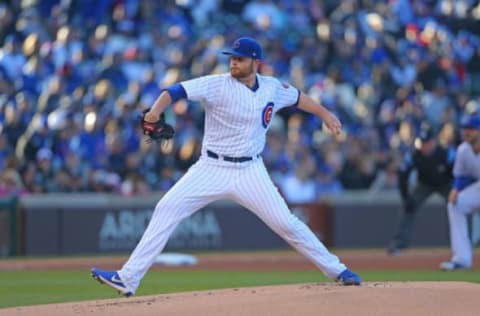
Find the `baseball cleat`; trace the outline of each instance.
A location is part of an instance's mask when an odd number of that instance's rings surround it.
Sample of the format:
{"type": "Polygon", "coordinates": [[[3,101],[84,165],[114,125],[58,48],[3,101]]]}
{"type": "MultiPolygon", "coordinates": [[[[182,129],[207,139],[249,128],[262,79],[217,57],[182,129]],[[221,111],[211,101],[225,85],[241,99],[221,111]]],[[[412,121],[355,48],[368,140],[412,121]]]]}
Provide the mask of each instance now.
{"type": "Polygon", "coordinates": [[[119,294],[128,297],[134,294],[127,289],[126,285],[123,282],[117,272],[113,271],[104,271],[97,268],[92,268],[91,273],[92,277],[102,284],[105,284],[117,290],[119,294]]]}
{"type": "Polygon", "coordinates": [[[336,281],[346,286],[351,285],[361,285],[361,280],[360,276],[348,269],[345,269],[336,279],[336,281]]]}
{"type": "Polygon", "coordinates": [[[470,269],[470,267],[456,262],[450,261],[445,261],[447,262],[442,262],[440,265],[440,269],[446,271],[451,271],[465,269],[470,269]]]}

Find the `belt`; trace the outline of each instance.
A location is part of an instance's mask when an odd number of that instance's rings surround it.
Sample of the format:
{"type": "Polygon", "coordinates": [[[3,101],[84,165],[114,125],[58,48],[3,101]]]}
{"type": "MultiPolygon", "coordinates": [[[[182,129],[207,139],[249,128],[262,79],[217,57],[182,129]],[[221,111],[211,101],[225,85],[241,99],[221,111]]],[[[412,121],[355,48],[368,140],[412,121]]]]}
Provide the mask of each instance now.
{"type": "MultiPolygon", "coordinates": [[[[253,160],[255,158],[253,157],[247,157],[249,156],[243,157],[238,157],[222,156],[216,153],[209,150],[206,151],[208,157],[215,159],[221,159],[221,157],[224,161],[233,162],[237,163],[236,162],[240,163],[253,160]]],[[[258,157],[259,155],[255,156],[258,157]]]]}

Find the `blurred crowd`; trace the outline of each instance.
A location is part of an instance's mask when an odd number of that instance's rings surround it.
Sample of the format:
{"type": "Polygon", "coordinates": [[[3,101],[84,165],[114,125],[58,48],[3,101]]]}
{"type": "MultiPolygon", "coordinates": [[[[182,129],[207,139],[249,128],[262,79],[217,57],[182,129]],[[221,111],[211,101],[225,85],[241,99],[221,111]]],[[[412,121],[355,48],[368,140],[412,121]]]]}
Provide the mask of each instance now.
{"type": "Polygon", "coordinates": [[[345,133],[337,138],[322,132],[320,119],[291,108],[285,109],[272,121],[263,158],[279,188],[289,202],[309,202],[327,194],[337,194],[346,190],[365,189],[373,193],[397,188],[396,171],[403,154],[413,145],[421,124],[427,121],[438,134],[440,142],[447,147],[455,146],[459,140],[458,121],[463,114],[478,111],[480,100],[480,5],[474,0],[392,0],[386,1],[334,0],[223,0],[81,0],[13,0],[0,2],[0,195],[51,192],[116,192],[125,196],[167,190],[199,156],[203,125],[203,111],[200,105],[183,100],[177,102],[166,111],[167,121],[173,123],[177,132],[173,141],[160,145],[146,144],[139,128],[139,116],[142,110],[150,106],[162,89],[178,81],[198,76],[228,71],[228,58],[219,52],[240,36],[253,36],[262,44],[265,56],[260,73],[275,76],[301,89],[336,113],[344,124],[345,133]]]}

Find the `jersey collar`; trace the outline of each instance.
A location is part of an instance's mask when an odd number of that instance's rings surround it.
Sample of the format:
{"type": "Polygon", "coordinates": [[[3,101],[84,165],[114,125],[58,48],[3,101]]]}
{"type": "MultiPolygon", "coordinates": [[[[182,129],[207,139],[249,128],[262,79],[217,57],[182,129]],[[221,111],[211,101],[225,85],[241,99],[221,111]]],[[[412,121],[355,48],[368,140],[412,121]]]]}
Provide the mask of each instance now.
{"type": "Polygon", "coordinates": [[[256,92],[258,90],[259,86],[258,80],[258,76],[256,74],[255,78],[255,82],[253,86],[251,87],[247,87],[254,92],[256,92]]]}
{"type": "MultiPolygon", "coordinates": [[[[258,75],[256,75],[255,78],[255,82],[253,86],[251,87],[248,86],[242,83],[244,86],[254,92],[256,92],[258,90],[259,86],[258,75]]],[[[240,81],[232,77],[230,78],[237,80],[239,83],[240,81]]]]}

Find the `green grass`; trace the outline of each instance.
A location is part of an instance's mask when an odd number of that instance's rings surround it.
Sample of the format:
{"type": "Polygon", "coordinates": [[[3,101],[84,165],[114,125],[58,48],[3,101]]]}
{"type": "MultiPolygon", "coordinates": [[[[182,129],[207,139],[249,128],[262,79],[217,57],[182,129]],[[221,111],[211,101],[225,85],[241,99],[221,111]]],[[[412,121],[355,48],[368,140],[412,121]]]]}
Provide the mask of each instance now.
{"type": "MultiPolygon", "coordinates": [[[[106,286],[101,286],[90,277],[89,271],[0,271],[0,308],[18,306],[110,298],[117,298],[118,296],[115,292],[106,286]]],[[[194,271],[171,270],[167,271],[150,271],[144,279],[136,295],[146,295],[187,291],[267,285],[320,282],[329,281],[321,273],[313,271],[194,271]]],[[[390,271],[358,271],[365,281],[464,281],[480,283],[480,274],[476,271],[459,271],[453,272],[431,271],[390,271]]]]}

